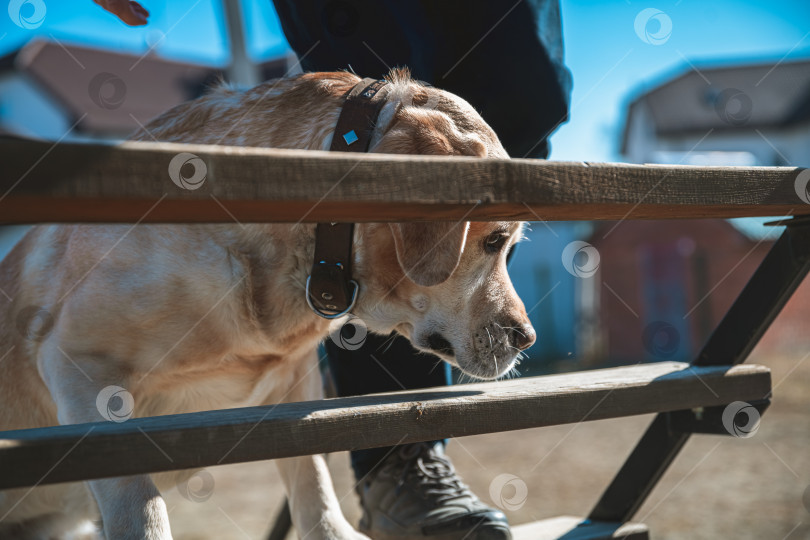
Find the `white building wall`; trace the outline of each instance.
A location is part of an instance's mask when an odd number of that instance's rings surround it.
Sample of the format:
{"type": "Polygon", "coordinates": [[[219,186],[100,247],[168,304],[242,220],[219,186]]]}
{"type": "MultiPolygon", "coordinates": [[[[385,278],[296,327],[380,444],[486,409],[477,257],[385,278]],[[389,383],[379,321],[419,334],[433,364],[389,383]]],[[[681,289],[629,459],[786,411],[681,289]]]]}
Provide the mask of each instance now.
{"type": "Polygon", "coordinates": [[[634,163],[678,163],[683,164],[787,166],[810,167],[810,122],[786,129],[776,128],[753,129],[743,126],[737,131],[714,131],[704,138],[705,133],[693,133],[677,136],[656,136],[652,119],[642,103],[634,109],[628,125],[626,155],[627,161],[634,163]]]}
{"type": "MultiPolygon", "coordinates": [[[[810,166],[810,125],[803,125],[787,130],[771,129],[753,130],[745,130],[738,132],[714,132],[707,137],[695,148],[703,135],[697,134],[678,137],[662,137],[657,140],[658,151],[681,152],[685,153],[691,151],[696,154],[708,152],[747,152],[755,157],[755,165],[770,166],[810,166]]],[[[650,159],[654,156],[650,155],[646,159],[650,159]]]]}
{"type": "Polygon", "coordinates": [[[652,163],[652,157],[653,153],[658,147],[658,143],[654,128],[654,124],[647,106],[644,102],[639,102],[633,106],[630,112],[629,122],[627,134],[626,155],[627,161],[633,163],[652,163]]]}
{"type": "Polygon", "coordinates": [[[64,109],[50,96],[41,90],[35,82],[20,74],[15,73],[10,75],[0,76],[0,128],[6,131],[23,136],[43,138],[57,140],[65,135],[73,122],[66,116],[64,109]]]}

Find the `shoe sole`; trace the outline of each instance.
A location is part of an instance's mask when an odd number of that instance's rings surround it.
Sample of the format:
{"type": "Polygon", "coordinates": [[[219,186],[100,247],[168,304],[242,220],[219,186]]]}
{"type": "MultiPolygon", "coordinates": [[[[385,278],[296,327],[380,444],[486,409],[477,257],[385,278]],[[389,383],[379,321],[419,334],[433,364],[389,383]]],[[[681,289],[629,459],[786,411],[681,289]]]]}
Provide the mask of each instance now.
{"type": "MultiPolygon", "coordinates": [[[[383,532],[376,532],[360,527],[359,531],[373,540],[475,540],[475,536],[468,536],[472,531],[449,533],[438,536],[434,535],[430,536],[419,535],[409,536],[394,535],[383,532]]],[[[505,531],[509,535],[504,538],[511,538],[511,532],[505,531]]]]}

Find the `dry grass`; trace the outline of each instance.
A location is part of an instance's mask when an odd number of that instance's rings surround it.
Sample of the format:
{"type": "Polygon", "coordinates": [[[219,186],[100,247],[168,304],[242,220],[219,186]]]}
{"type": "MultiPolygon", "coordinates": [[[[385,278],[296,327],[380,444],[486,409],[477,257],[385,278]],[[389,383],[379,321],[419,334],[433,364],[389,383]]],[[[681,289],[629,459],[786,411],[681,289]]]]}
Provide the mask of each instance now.
{"type": "MultiPolygon", "coordinates": [[[[762,357],[755,354],[751,361],[767,365],[772,368],[775,396],[758,432],[750,439],[701,435],[692,438],[635,519],[648,524],[655,539],[791,539],[810,538],[810,508],[805,508],[801,498],[810,481],[810,358],[803,362],[801,354],[762,357]]],[[[564,514],[586,515],[650,421],[651,417],[637,417],[463,438],[452,441],[448,450],[462,476],[483,499],[489,501],[489,484],[499,474],[512,473],[527,483],[529,491],[524,507],[507,514],[513,524],[564,514]]],[[[166,495],[176,539],[231,538],[263,538],[284,495],[273,463],[264,462],[209,469],[215,479],[215,488],[209,501],[192,503],[172,491],[166,495]]],[[[354,523],[360,516],[345,452],[331,457],[338,493],[343,499],[344,511],[354,523]]]]}

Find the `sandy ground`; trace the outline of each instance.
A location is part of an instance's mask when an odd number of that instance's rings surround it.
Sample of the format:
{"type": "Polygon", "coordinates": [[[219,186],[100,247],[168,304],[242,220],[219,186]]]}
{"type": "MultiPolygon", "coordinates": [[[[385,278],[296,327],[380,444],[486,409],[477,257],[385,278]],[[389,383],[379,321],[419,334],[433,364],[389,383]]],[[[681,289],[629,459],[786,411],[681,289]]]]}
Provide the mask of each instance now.
{"type": "MultiPolygon", "coordinates": [[[[755,352],[751,362],[766,364],[773,370],[774,400],[755,436],[747,439],[704,435],[694,436],[635,518],[649,525],[654,539],[810,539],[810,360],[798,354],[763,357],[755,352]]],[[[490,484],[500,474],[513,474],[529,486],[525,502],[519,509],[506,512],[513,525],[562,514],[583,515],[588,512],[653,417],[643,416],[455,439],[447,449],[461,474],[481,498],[490,501],[490,484]]],[[[208,499],[202,502],[191,502],[174,490],[166,494],[175,539],[263,539],[284,494],[274,465],[268,461],[207,469],[215,482],[209,491],[202,486],[203,476],[191,480],[190,491],[201,490],[208,499]]],[[[347,516],[354,523],[360,518],[346,453],[330,457],[337,490],[347,516]]],[[[509,486],[502,493],[508,498],[514,494],[509,486]]]]}

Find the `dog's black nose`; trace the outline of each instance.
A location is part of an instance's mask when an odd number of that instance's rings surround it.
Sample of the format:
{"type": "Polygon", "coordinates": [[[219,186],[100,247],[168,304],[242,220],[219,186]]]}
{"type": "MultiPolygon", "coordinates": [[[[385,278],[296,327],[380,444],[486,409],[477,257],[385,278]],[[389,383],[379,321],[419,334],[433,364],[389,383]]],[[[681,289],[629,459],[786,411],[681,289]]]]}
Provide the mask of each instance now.
{"type": "Polygon", "coordinates": [[[520,351],[527,349],[536,342],[536,332],[530,323],[522,323],[515,321],[509,326],[510,340],[520,351]]]}

